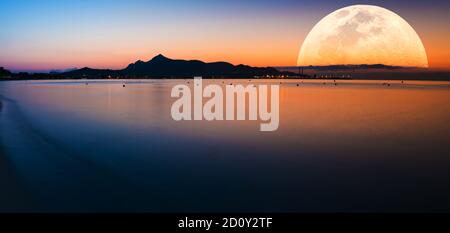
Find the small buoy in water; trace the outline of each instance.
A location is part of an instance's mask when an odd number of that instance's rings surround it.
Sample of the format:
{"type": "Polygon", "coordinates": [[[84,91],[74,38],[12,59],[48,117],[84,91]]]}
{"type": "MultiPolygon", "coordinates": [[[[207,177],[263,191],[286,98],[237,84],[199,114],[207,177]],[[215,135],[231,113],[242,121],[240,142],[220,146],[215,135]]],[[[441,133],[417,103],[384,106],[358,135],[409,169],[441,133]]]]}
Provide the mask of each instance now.
{"type": "Polygon", "coordinates": [[[402,79],[401,83],[403,84],[404,82],[402,79]]]}
{"type": "Polygon", "coordinates": [[[126,87],[125,83],[124,85],[123,83],[123,87],[126,87]]]}
{"type": "Polygon", "coordinates": [[[388,86],[390,86],[389,82],[387,85],[388,86]]]}
{"type": "Polygon", "coordinates": [[[337,83],[334,83],[335,86],[337,86],[337,83]]]}
{"type": "Polygon", "coordinates": [[[296,86],[299,86],[299,84],[296,84],[296,86]]]}

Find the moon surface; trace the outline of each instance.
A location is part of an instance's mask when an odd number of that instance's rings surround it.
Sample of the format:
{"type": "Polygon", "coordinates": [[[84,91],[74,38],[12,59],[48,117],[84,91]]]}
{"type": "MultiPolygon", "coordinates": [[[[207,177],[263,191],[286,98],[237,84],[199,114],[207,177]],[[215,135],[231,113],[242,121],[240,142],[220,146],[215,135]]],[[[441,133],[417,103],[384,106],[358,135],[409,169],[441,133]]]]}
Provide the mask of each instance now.
{"type": "Polygon", "coordinates": [[[342,65],[351,64],[355,65],[364,64],[381,64],[394,66],[417,67],[428,67],[428,61],[425,49],[420,38],[413,28],[403,19],[395,13],[384,8],[370,5],[353,5],[335,11],[323,18],[320,22],[315,25],[306,38],[301,48],[297,62],[298,66],[309,66],[342,65]]]}

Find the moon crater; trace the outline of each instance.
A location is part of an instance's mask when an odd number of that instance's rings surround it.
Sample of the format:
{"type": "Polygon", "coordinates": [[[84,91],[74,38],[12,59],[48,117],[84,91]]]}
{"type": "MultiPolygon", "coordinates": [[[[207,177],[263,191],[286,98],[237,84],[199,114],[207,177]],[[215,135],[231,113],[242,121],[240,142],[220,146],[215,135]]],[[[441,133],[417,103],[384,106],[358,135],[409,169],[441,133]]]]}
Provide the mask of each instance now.
{"type": "Polygon", "coordinates": [[[315,25],[304,41],[297,62],[299,66],[320,65],[365,64],[381,64],[398,66],[417,67],[428,67],[428,61],[425,49],[419,37],[412,27],[403,19],[398,15],[391,11],[380,7],[368,5],[355,5],[340,9],[328,15],[315,25]]]}

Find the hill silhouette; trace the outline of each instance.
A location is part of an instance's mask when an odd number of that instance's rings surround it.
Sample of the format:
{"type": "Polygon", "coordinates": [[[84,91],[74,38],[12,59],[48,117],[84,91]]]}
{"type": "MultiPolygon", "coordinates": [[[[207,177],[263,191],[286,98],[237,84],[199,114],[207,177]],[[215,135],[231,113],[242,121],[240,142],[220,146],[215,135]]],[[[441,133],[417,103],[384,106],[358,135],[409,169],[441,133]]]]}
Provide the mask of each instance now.
{"type": "Polygon", "coordinates": [[[11,72],[7,70],[2,67],[0,67],[0,77],[2,77],[11,76],[12,74],[11,72]]]}
{"type": "Polygon", "coordinates": [[[168,58],[160,54],[146,62],[140,60],[127,66],[125,69],[120,70],[98,69],[84,68],[63,73],[63,75],[72,77],[97,78],[111,76],[118,76],[124,78],[146,77],[151,78],[182,78],[198,76],[213,78],[249,78],[257,76],[262,76],[271,75],[275,76],[286,75],[296,75],[290,72],[282,71],[269,67],[253,67],[245,65],[238,65],[236,66],[226,62],[216,62],[208,63],[197,60],[176,60],[168,58]]]}
{"type": "Polygon", "coordinates": [[[147,62],[139,61],[128,65],[126,68],[118,70],[106,69],[94,69],[86,67],[81,69],[59,70],[48,73],[29,73],[25,72],[13,73],[0,66],[0,80],[23,80],[68,79],[136,79],[182,78],[191,78],[197,76],[201,76],[204,78],[234,78],[238,79],[257,78],[312,78],[323,79],[323,74],[332,75],[332,79],[339,78],[341,74],[351,75],[350,79],[368,79],[377,80],[389,78],[389,79],[410,80],[450,80],[450,72],[446,70],[437,70],[420,68],[392,66],[381,64],[339,65],[321,66],[309,66],[299,67],[295,66],[275,67],[253,67],[245,65],[234,65],[227,62],[214,62],[208,63],[197,60],[176,60],[168,58],[160,54],[147,62]],[[304,71],[304,75],[298,74],[304,71]]]}

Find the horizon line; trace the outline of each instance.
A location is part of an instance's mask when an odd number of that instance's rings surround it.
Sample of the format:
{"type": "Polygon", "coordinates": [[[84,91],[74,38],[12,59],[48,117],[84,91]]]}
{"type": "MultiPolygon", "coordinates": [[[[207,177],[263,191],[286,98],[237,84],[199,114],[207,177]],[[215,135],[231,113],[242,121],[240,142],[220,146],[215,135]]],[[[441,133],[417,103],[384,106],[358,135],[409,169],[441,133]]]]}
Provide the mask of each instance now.
{"type": "Polygon", "coordinates": [[[143,62],[149,62],[157,57],[162,57],[166,58],[170,60],[193,61],[200,61],[206,63],[218,63],[222,62],[231,64],[235,66],[243,65],[252,67],[257,68],[277,68],[275,69],[284,68],[307,68],[311,69],[318,68],[323,68],[337,66],[349,67],[356,66],[373,66],[380,65],[393,68],[402,69],[415,69],[435,71],[439,70],[444,71],[450,71],[450,67],[422,67],[406,66],[388,65],[380,63],[368,64],[341,64],[319,65],[289,66],[278,65],[272,66],[254,66],[241,63],[239,64],[234,64],[230,62],[222,60],[220,61],[205,61],[197,59],[176,59],[170,58],[160,53],[159,54],[146,61],[139,59],[133,62],[129,63],[125,67],[121,68],[98,68],[86,66],[79,68],[80,67],[61,68],[37,69],[17,68],[9,69],[8,67],[0,65],[0,66],[9,71],[13,73],[24,73],[37,74],[41,73],[43,74],[58,73],[62,73],[86,68],[98,70],[108,70],[117,71],[121,70],[126,69],[129,65],[134,64],[140,61],[143,62]]]}

